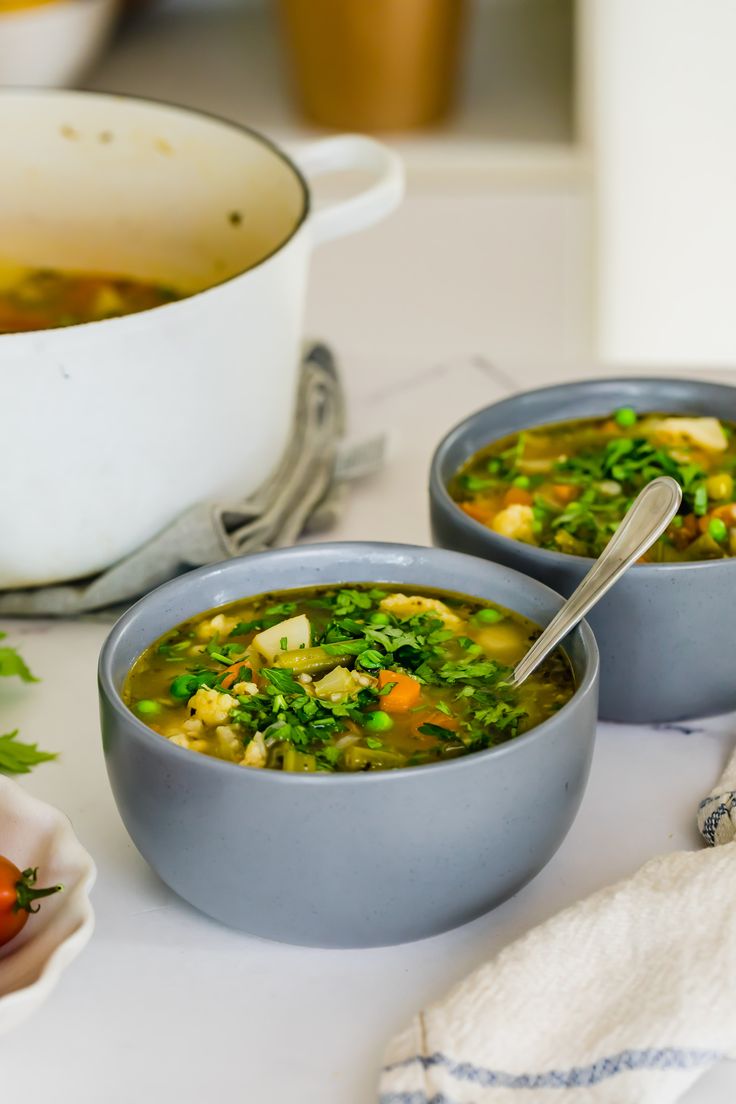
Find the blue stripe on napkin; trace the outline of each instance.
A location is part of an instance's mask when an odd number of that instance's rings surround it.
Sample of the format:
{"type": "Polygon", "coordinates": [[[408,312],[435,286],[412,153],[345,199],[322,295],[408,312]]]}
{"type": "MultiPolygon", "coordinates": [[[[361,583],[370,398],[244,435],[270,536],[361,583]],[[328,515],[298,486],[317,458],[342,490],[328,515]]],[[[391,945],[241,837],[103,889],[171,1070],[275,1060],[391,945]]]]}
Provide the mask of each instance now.
{"type": "MultiPolygon", "coordinates": [[[[469,1063],[458,1063],[439,1053],[427,1056],[418,1055],[384,1067],[384,1073],[416,1063],[426,1069],[441,1066],[455,1079],[475,1084],[482,1088],[547,1089],[589,1087],[624,1072],[640,1070],[686,1070],[708,1065],[727,1058],[727,1054],[703,1049],[666,1047],[657,1049],[625,1050],[614,1055],[602,1058],[589,1065],[535,1074],[515,1074],[476,1066],[469,1063]]],[[[452,1104],[451,1100],[440,1093],[429,1098],[423,1091],[415,1092],[388,1092],[380,1096],[380,1104],[452,1104]]]]}

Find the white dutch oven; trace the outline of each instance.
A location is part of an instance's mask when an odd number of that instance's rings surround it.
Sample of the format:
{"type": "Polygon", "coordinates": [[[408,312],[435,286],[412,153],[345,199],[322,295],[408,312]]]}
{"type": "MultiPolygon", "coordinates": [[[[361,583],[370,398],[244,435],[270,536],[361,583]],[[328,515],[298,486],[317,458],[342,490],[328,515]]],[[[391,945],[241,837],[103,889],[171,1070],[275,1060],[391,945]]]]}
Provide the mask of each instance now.
{"type": "Polygon", "coordinates": [[[326,138],[291,159],[261,136],[240,126],[176,107],[106,95],[65,92],[0,92],[0,133],[3,148],[0,199],[0,259],[28,265],[115,272],[180,286],[194,292],[188,298],[134,315],[53,330],[0,336],[0,587],[18,587],[78,577],[99,570],[137,547],[190,505],[214,495],[242,494],[255,488],[277,464],[290,431],[309,257],[313,245],[369,226],[397,207],[404,189],[399,159],[372,139],[355,136],[326,138]],[[314,212],[305,177],[345,169],[368,170],[376,178],[366,191],[314,212]]]}

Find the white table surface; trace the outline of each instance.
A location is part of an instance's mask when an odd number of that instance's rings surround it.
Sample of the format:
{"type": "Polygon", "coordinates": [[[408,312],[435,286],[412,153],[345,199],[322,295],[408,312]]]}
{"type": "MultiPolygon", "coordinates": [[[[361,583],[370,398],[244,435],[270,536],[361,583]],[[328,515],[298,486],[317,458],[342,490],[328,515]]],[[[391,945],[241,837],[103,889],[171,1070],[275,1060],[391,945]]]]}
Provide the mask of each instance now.
{"type": "MultiPolygon", "coordinates": [[[[132,846],[113,804],[101,756],[94,667],[106,627],[95,623],[5,622],[5,628],[44,681],[34,686],[3,687],[0,731],[19,725],[24,737],[61,752],[59,763],[41,766],[23,784],[65,811],[98,864],[95,937],[48,1002],[30,1021],[0,1041],[1,1100],[87,1104],[198,1104],[218,1098],[264,1104],[372,1104],[383,1046],[413,1013],[525,930],[595,889],[628,875],[654,854],[700,845],[693,821],[698,800],[713,785],[736,736],[734,717],[661,729],[601,725],[587,794],[571,832],[550,864],[527,888],[491,914],[444,936],[398,948],[334,952],[277,945],[223,928],[192,910],[158,880],[132,846]]],[[[387,470],[357,488],[334,537],[429,541],[425,487],[428,457],[439,434],[465,413],[515,388],[597,371],[590,356],[588,199],[582,182],[539,180],[519,189],[481,175],[447,181],[439,170],[436,181],[426,172],[399,214],[379,229],[324,249],[315,259],[308,306],[308,332],[332,340],[344,367],[355,435],[385,427],[392,438],[387,470]]],[[[724,1067],[709,1072],[685,1097],[690,1104],[734,1097],[736,1072],[724,1067]]]]}

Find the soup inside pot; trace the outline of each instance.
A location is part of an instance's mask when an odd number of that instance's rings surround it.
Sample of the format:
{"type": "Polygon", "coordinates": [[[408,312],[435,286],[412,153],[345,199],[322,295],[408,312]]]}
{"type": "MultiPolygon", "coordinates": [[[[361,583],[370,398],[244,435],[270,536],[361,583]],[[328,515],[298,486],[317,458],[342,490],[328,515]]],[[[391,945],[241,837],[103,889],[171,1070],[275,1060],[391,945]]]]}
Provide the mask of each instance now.
{"type": "Polygon", "coordinates": [[[193,618],[152,644],[136,661],[122,690],[125,702],[147,725],[179,746],[250,767],[303,772],[380,770],[439,762],[505,743],[543,721],[562,707],[574,693],[574,676],[564,652],[556,650],[519,689],[507,683],[511,670],[540,632],[534,623],[506,609],[463,596],[425,590],[400,592],[391,586],[328,586],[251,598],[193,618]]]}
{"type": "Polygon", "coordinates": [[[117,275],[30,268],[6,265],[0,267],[0,334],[40,330],[72,325],[135,313],[179,299],[185,294],[162,284],[117,275]]]}
{"type": "Polygon", "coordinates": [[[610,539],[639,490],[653,479],[667,474],[683,487],[682,506],[669,528],[642,558],[647,562],[670,562],[718,559],[736,555],[736,425],[718,418],[637,412],[626,406],[609,416],[540,426],[496,440],[471,458],[450,483],[449,492],[465,513],[499,534],[546,549],[597,558],[610,539]]]}

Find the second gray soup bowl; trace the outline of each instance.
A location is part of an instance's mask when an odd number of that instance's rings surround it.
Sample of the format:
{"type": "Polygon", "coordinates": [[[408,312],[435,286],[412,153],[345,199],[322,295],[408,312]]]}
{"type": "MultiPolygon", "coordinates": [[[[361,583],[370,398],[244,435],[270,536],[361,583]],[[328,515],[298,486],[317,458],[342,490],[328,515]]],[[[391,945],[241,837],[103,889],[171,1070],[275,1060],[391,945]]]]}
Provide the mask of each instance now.
{"type": "Polygon", "coordinates": [[[565,647],[575,672],[577,688],[571,700],[546,722],[505,745],[442,764],[369,774],[303,775],[244,768],[175,746],[142,723],[125,705],[119,693],[131,664],[150,643],[183,620],[219,605],[260,593],[326,584],[379,582],[450,590],[498,602],[543,625],[559,610],[562,600],[545,586],[506,568],[453,552],[393,544],[351,543],[314,545],[255,555],[194,571],[157,589],[124,614],[110,633],[101,655],[99,673],[104,752],[111,784],[122,819],[138,849],[164,881],[191,904],[223,922],[267,938],[306,945],[348,947],[390,944],[426,937],[471,920],[515,893],[545,865],[565,837],[579,806],[589,773],[597,712],[598,656],[592,633],[584,624],[569,637],[565,647]]]}
{"type": "MultiPolygon", "coordinates": [[[[638,564],[630,569],[588,616],[601,654],[600,712],[604,719],[636,723],[671,722],[736,710],[736,681],[733,655],[736,618],[736,559],[730,558],[714,561],[638,564]]],[[[661,378],[622,378],[583,381],[525,392],[476,412],[449,432],[435,451],[430,472],[430,504],[433,538],[437,545],[481,556],[531,575],[564,595],[570,595],[594,563],[591,559],[542,549],[499,535],[462,512],[446,489],[451,478],[477,451],[503,436],[542,424],[605,415],[624,405],[640,411],[708,415],[736,421],[736,388],[704,382],[661,378]]]]}

